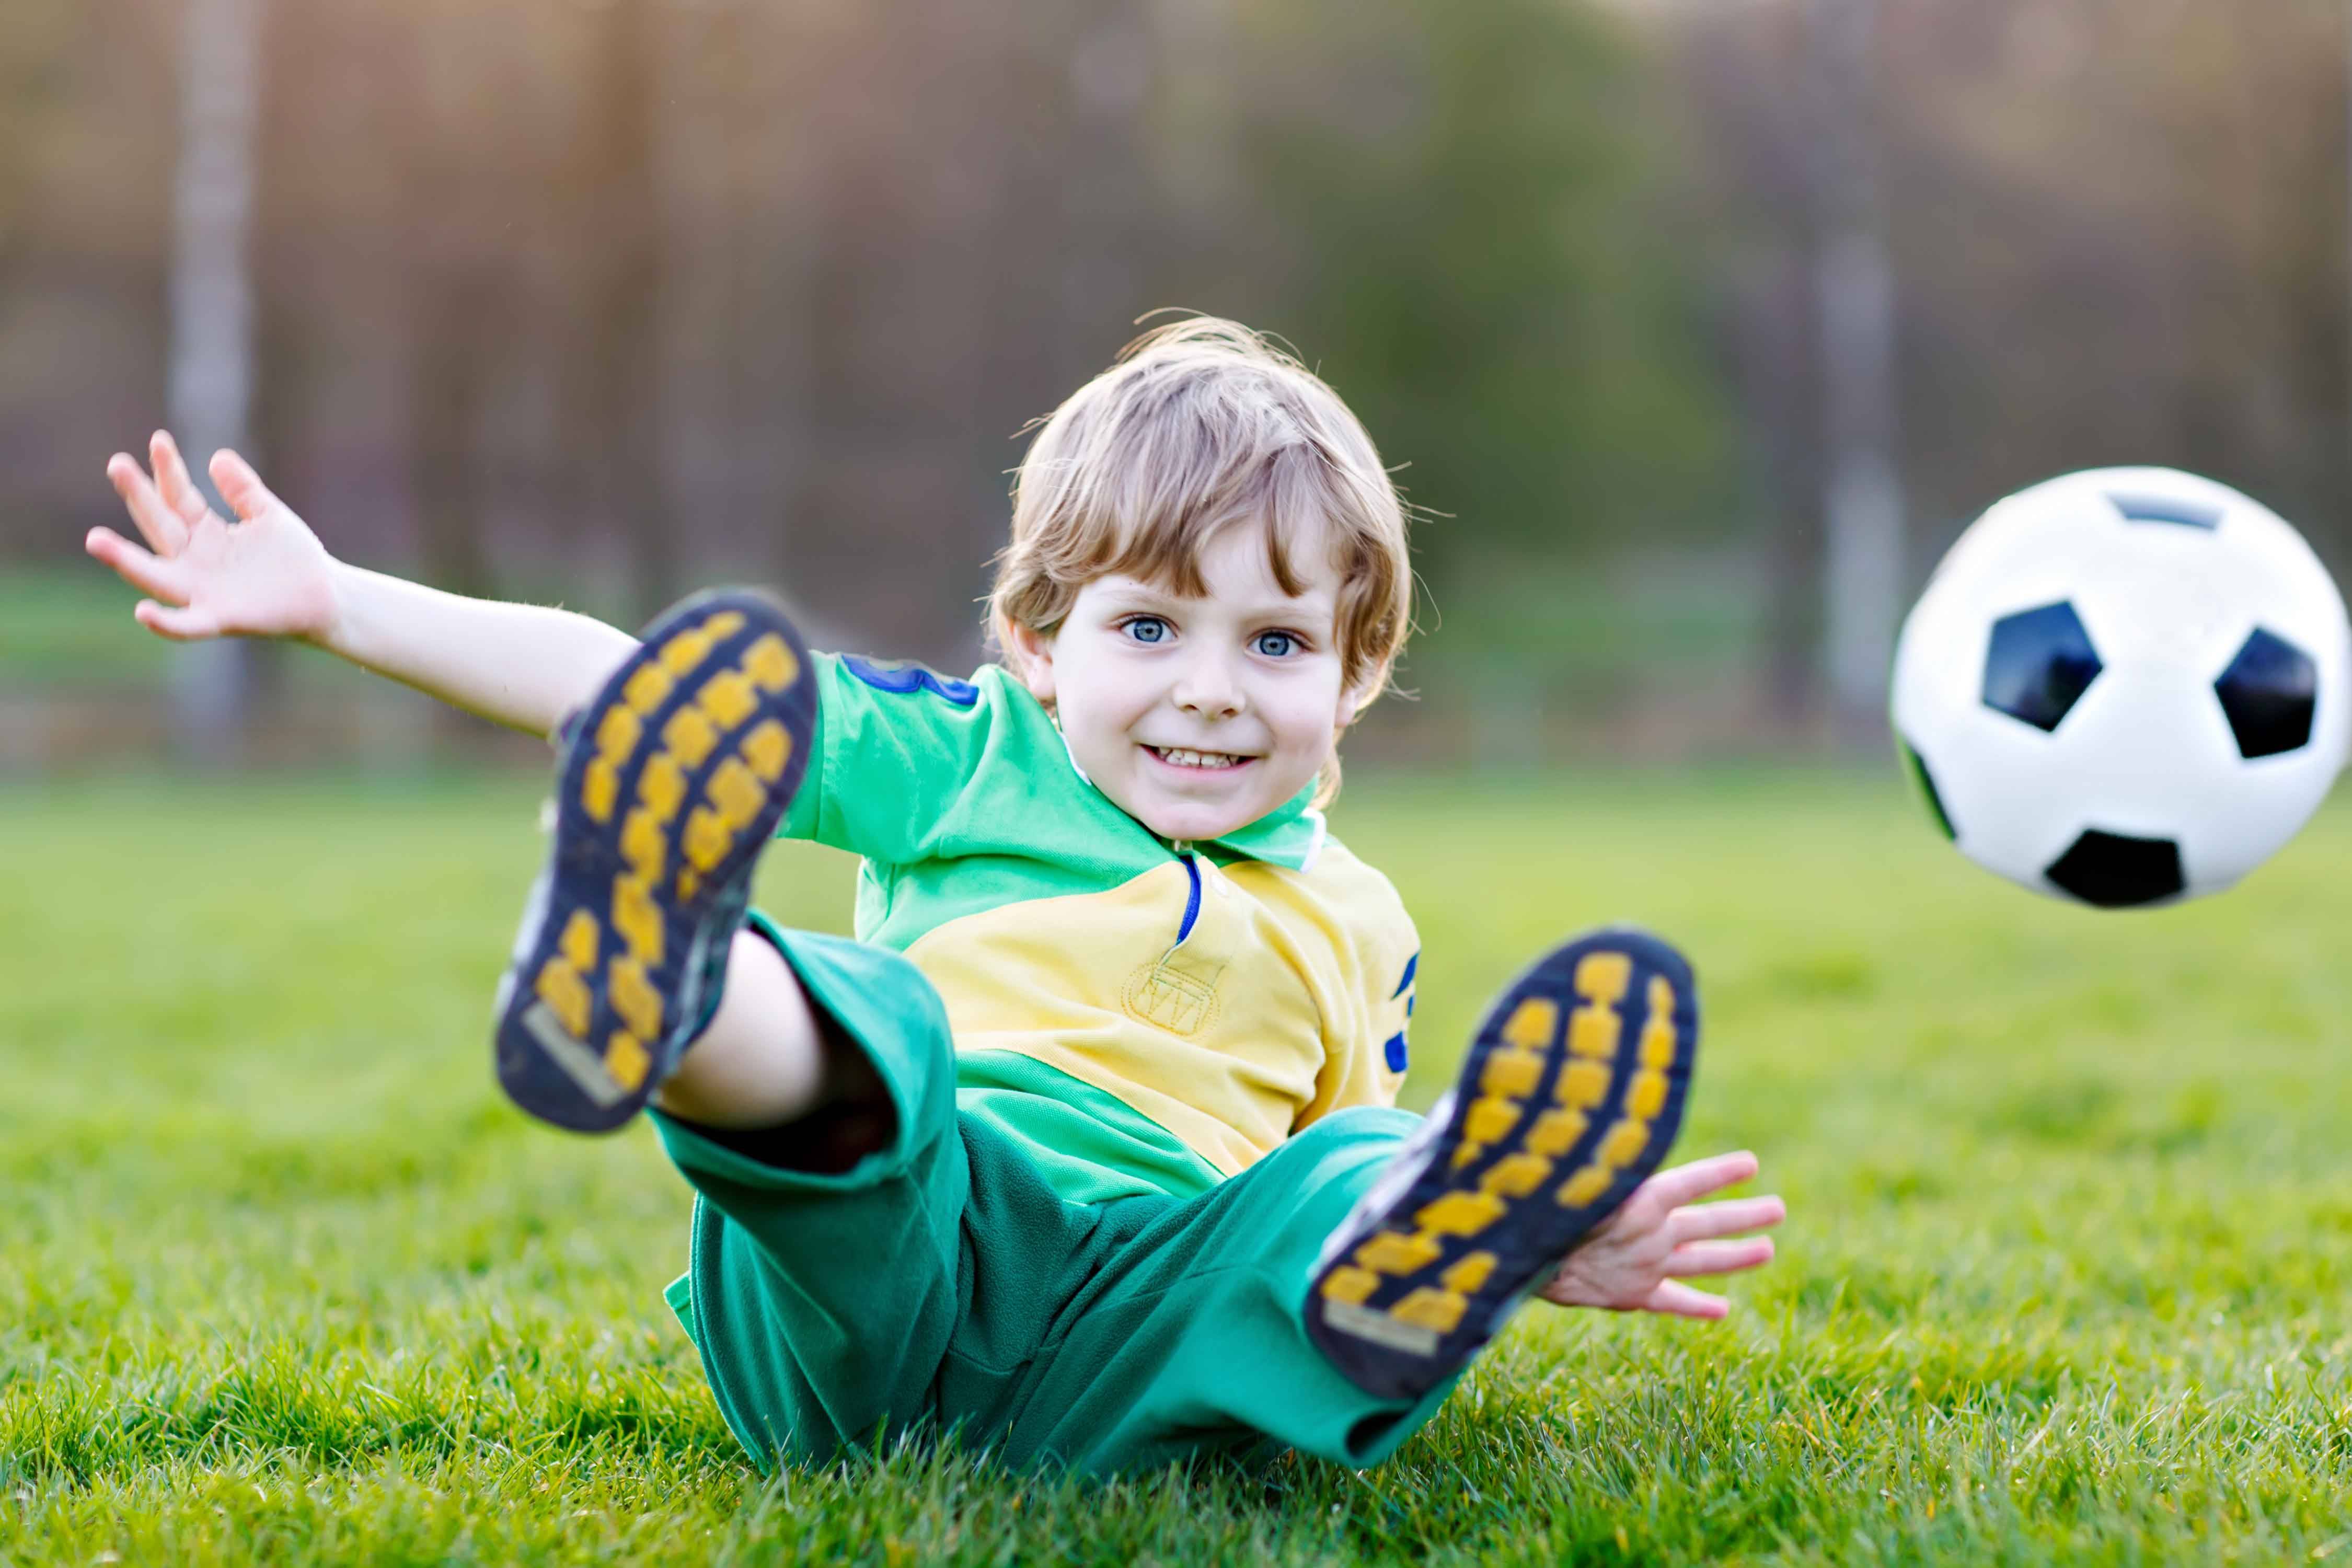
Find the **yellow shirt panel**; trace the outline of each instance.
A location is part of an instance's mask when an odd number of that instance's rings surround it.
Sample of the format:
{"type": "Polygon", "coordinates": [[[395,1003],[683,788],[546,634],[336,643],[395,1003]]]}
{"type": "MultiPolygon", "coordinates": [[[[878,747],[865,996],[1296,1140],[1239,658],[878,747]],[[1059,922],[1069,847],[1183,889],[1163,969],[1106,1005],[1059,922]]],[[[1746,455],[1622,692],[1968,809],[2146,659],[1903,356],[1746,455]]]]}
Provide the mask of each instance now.
{"type": "Polygon", "coordinates": [[[1328,844],[1307,871],[1244,860],[1222,868],[1203,857],[1171,862],[1104,892],[1024,900],[943,923],[906,951],[942,996],[959,1049],[1015,1051],[1107,1092],[1170,1131],[1222,1173],[1237,1173],[1313,1119],[1347,1104],[1391,1104],[1402,1076],[1387,1068],[1383,1043],[1402,1033],[1410,993],[1399,986],[1418,941],[1391,886],[1337,844],[1328,844]],[[1196,870],[1202,884],[1192,927],[1178,941],[1196,870]]]}

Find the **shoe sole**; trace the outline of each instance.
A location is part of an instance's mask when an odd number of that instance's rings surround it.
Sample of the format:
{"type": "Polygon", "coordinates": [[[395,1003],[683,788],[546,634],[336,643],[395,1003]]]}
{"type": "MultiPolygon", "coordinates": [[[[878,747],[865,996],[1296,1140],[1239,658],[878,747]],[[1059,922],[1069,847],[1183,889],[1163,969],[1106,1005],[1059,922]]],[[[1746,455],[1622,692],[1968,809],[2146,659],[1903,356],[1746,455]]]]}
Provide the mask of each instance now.
{"type": "Polygon", "coordinates": [[[1670,945],[1643,932],[1616,928],[1569,942],[1538,962],[1503,994],[1478,1030],[1452,1095],[1399,1160],[1417,1152],[1423,1162],[1403,1192],[1389,1197],[1377,1186],[1335,1235],[1309,1289],[1305,1318],[1310,1337],[1344,1376],[1377,1397],[1417,1398],[1453,1374],[1497,1331],[1522,1300],[1661,1163],[1677,1134],[1693,1070],[1699,1028],[1696,983],[1690,965],[1670,945]]]}
{"type": "Polygon", "coordinates": [[[577,1131],[608,1131],[635,1116],[674,1065],[698,1017],[746,906],[751,872],[805,773],[817,707],[808,650],[779,605],[760,593],[721,589],[683,601],[647,627],[640,647],[613,674],[580,716],[560,771],[551,855],[501,989],[494,1047],[498,1077],[508,1096],[532,1116],[577,1131]]]}

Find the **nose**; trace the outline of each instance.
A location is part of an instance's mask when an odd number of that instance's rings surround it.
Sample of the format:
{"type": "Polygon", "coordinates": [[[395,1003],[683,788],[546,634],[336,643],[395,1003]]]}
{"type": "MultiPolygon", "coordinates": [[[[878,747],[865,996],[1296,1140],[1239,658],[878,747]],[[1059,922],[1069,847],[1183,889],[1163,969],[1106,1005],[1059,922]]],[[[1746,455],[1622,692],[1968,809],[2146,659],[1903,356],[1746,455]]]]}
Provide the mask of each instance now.
{"type": "Polygon", "coordinates": [[[1207,720],[1237,717],[1246,705],[1242,685],[1230,661],[1220,651],[1196,647],[1185,663],[1170,694],[1176,706],[1207,720]]]}

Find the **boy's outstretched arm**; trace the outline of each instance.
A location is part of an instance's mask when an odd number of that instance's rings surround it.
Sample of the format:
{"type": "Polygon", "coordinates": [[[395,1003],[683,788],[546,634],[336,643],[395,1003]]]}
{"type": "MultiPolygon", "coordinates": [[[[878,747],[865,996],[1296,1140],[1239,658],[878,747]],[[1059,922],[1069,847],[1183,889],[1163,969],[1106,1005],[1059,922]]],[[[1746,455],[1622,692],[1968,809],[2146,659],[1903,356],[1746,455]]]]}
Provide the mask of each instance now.
{"type": "Polygon", "coordinates": [[[152,632],[178,641],[241,635],[300,639],[486,719],[543,735],[551,733],[636,644],[629,635],[587,616],[558,609],[466,598],[340,563],[237,455],[225,451],[213,458],[210,474],[240,521],[233,525],[208,508],[168,433],[151,439],[152,478],[131,455],[116,454],[107,472],[146,543],[146,549],[103,527],[89,531],[86,550],[148,595],[133,613],[152,632]]]}
{"type": "Polygon", "coordinates": [[[1754,1153],[1739,1151],[1659,1171],[1643,1183],[1591,1236],[1570,1254],[1540,1298],[1559,1305],[1648,1311],[1705,1319],[1721,1319],[1730,1310],[1727,1300],[1681,1283],[1682,1278],[1728,1274],[1756,1268],[1771,1260],[1775,1248],[1769,1237],[1725,1239],[1780,1224],[1787,1211],[1778,1195],[1702,1203],[1707,1195],[1754,1178],[1759,1164],[1754,1153]]]}

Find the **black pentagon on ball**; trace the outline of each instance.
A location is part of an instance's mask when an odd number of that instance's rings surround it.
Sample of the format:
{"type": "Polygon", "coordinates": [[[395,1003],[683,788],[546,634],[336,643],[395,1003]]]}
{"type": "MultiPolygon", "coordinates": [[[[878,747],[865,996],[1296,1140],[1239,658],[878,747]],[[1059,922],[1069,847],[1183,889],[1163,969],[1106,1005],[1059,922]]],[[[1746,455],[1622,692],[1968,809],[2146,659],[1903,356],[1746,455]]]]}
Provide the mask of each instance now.
{"type": "Polygon", "coordinates": [[[1992,626],[1981,697],[1987,706],[2046,731],[2053,731],[2101,672],[2103,665],[2071,603],[2060,602],[2003,616],[1992,626]]]}
{"type": "Polygon", "coordinates": [[[2181,497],[2153,494],[2109,492],[2108,498],[2127,522],[2163,523],[2210,531],[2218,530],[2223,512],[2220,507],[2181,497]]]}
{"type": "Polygon", "coordinates": [[[2317,694],[2315,663],[2294,645],[2265,630],[2255,630],[2215,683],[2214,687],[2243,757],[2250,760],[2292,752],[2308,744],[2312,735],[2317,694]]]}
{"type": "Polygon", "coordinates": [[[1914,781],[1921,792],[1933,821],[1948,840],[1956,840],[1958,836],[1936,783],[1923,757],[1907,738],[1898,735],[1898,742],[1914,781]]]}
{"type": "Polygon", "coordinates": [[[2084,902],[2105,909],[2142,906],[2179,897],[2187,890],[2178,845],[2170,839],[2136,837],[2094,829],[2084,832],[2043,873],[2049,881],[2084,902]]]}

